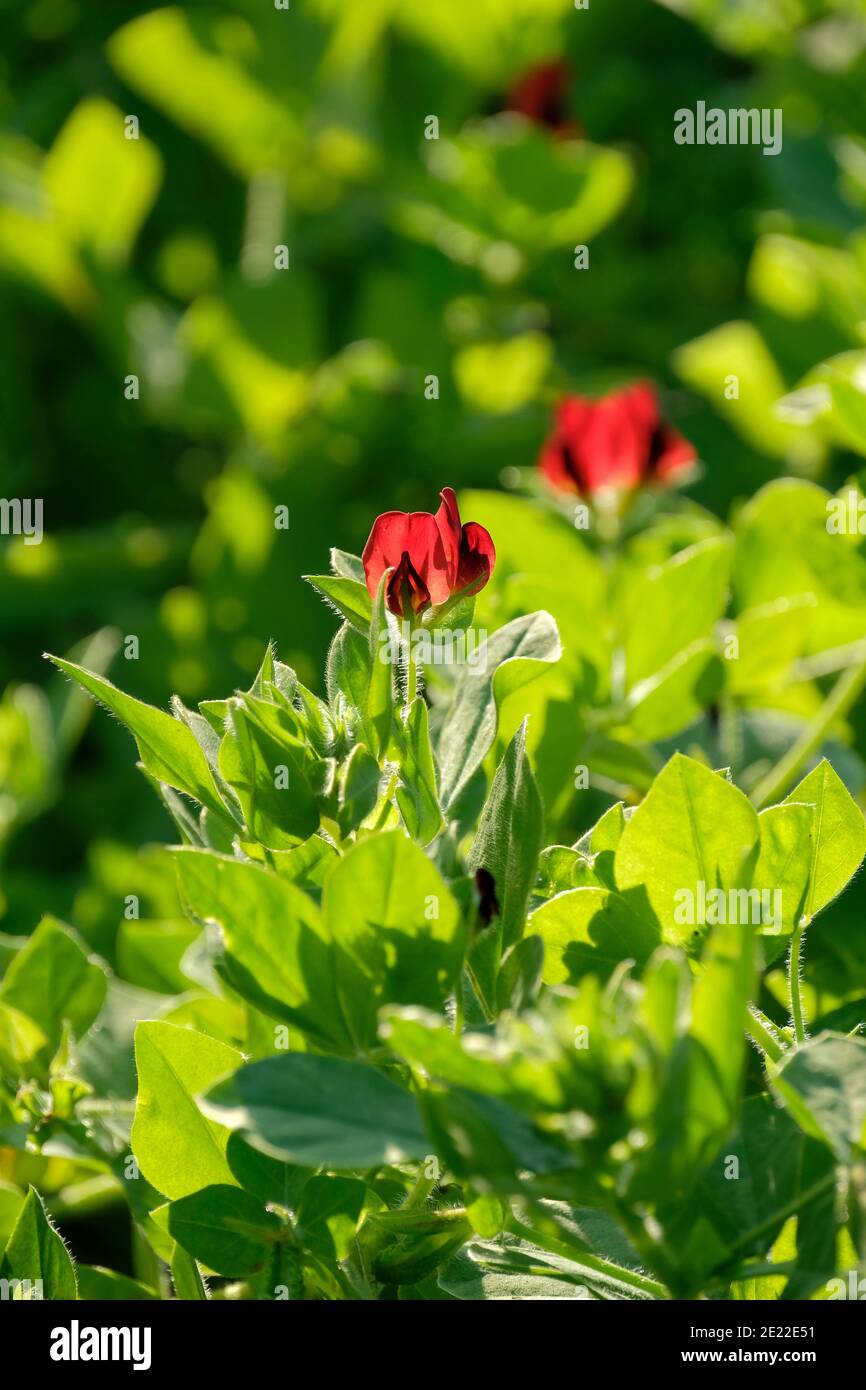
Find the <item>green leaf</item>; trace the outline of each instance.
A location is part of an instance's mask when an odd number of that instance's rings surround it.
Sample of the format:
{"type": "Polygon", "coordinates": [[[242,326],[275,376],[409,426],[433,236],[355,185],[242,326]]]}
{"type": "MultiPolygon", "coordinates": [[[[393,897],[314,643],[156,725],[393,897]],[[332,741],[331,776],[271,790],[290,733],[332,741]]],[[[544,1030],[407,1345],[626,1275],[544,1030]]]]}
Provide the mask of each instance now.
{"type": "Polygon", "coordinates": [[[25,1198],[23,1193],[13,1184],[0,1180],[0,1249],[5,1249],[8,1238],[15,1225],[25,1198]]]}
{"type": "Polygon", "coordinates": [[[258,83],[236,56],[236,46],[219,46],[219,34],[173,6],[137,16],[113,33],[107,45],[109,61],[122,80],[153,105],[216,151],[234,171],[246,178],[262,170],[282,168],[287,154],[297,143],[300,135],[288,107],[258,83]]]}
{"type": "Polygon", "coordinates": [[[852,1163],[855,1150],[866,1150],[866,1039],[825,1033],[808,1041],[784,1058],[775,1077],[775,1085],[793,1117],[805,1132],[829,1145],[842,1164],[852,1163]]]}
{"type": "Polygon", "coordinates": [[[381,1035],[395,1054],[433,1078],[510,1102],[520,1108],[554,1110],[565,1102],[561,1079],[549,1058],[537,1055],[527,1056],[525,1045],[509,1049],[501,1039],[478,1033],[455,1034],[447,1021],[440,1015],[413,1008],[383,1011],[381,1035]]]}
{"type": "Polygon", "coordinates": [[[273,865],[279,876],[295,883],[307,893],[321,889],[328,873],[338,858],[338,853],[334,845],[320,835],[316,834],[294,849],[283,852],[275,852],[273,856],[273,865]]]}
{"type": "MultiPolygon", "coordinates": [[[[462,263],[479,260],[487,245],[506,243],[538,256],[557,247],[589,242],[616,213],[627,196],[632,182],[631,163],[622,151],[594,146],[583,140],[551,141],[547,130],[526,120],[509,124],[494,120],[469,124],[448,141],[449,179],[427,178],[423,184],[423,202],[409,201],[400,218],[400,229],[430,243],[462,263]],[[454,241],[447,241],[449,227],[454,241]]],[[[401,13],[402,26],[426,27],[437,48],[444,47],[450,60],[454,33],[460,34],[461,59],[465,61],[467,39],[465,11],[458,14],[455,0],[448,0],[447,11],[438,11],[435,24],[414,12],[401,13]]],[[[472,68],[490,82],[490,51],[503,45],[508,53],[521,42],[513,32],[506,39],[499,26],[482,10],[481,33],[474,26],[472,68]]],[[[491,87],[499,86],[512,68],[500,59],[491,87]]],[[[520,13],[526,20],[540,18],[534,10],[520,13]]]]}
{"type": "MultiPolygon", "coordinates": [[[[620,842],[627,822],[623,802],[619,801],[608,808],[593,827],[583,835],[573,848],[591,859],[593,873],[603,885],[612,889],[615,888],[614,866],[615,854],[620,842]]],[[[584,886],[578,882],[570,886],[584,886]]]]}
{"type": "Polygon", "coordinates": [[[364,745],[359,743],[355,745],[349,757],[342,767],[339,782],[338,810],[337,817],[342,835],[346,836],[359,826],[373,811],[378,801],[381,773],[377,762],[364,745]]]}
{"type": "Polygon", "coordinates": [[[44,1032],[28,1015],[0,1001],[0,1071],[4,1071],[13,1080],[32,1076],[32,1070],[43,1071],[46,1059],[52,1055],[52,1049],[44,1032]]]}
{"type": "Polygon", "coordinates": [[[233,734],[227,734],[220,747],[219,765],[221,774],[237,794],[249,833],[262,844],[273,850],[292,848],[315,832],[319,824],[318,808],[296,748],[286,739],[278,739],[255,718],[250,707],[237,698],[229,702],[233,734]]]}
{"type": "Polygon", "coordinates": [[[792,663],[804,650],[808,641],[816,600],[813,594],[807,593],[778,599],[749,609],[737,617],[736,626],[738,649],[737,657],[728,664],[728,686],[735,695],[772,687],[786,676],[792,663]]]}
{"type": "Polygon", "coordinates": [[[543,942],[537,937],[527,936],[510,948],[503,957],[496,985],[496,1013],[508,1008],[519,1013],[535,1004],[542,981],[544,954],[543,942]]]}
{"type": "Polygon", "coordinates": [[[535,889],[536,894],[548,898],[571,889],[581,887],[604,887],[608,886],[595,872],[592,859],[574,848],[561,845],[552,845],[543,850],[539,858],[538,880],[535,889]]]}
{"type": "Polygon", "coordinates": [[[84,1301],[159,1301],[160,1297],[159,1293],[140,1282],[115,1271],[98,1266],[86,1265],[79,1265],[77,1271],[79,1300],[84,1301]]]}
{"type": "Polygon", "coordinates": [[[728,420],[730,424],[758,453],[773,458],[797,460],[799,453],[803,462],[814,457],[814,446],[801,428],[780,419],[774,408],[786,389],[784,379],[759,329],[747,321],[733,321],[719,326],[678,348],[673,357],[674,369],[687,386],[710,401],[728,420]],[[749,385],[749,392],[729,399],[718,387],[730,374],[749,385]]]}
{"type": "Polygon", "coordinates": [[[711,639],[700,639],[680,652],[652,675],[640,681],[630,691],[624,707],[624,717],[632,736],[640,740],[653,741],[669,738],[685,728],[713,703],[724,685],[726,668],[711,639]]]}
{"type": "Polygon", "coordinates": [[[314,1167],[323,1166],[354,1170],[423,1157],[428,1145],[413,1098],[379,1072],[362,1063],[305,1054],[288,1053],[242,1067],[234,1076],[212,1089],[200,1104],[210,1119],[241,1133],[250,1145],[287,1162],[314,1167]]]}
{"type": "Polygon", "coordinates": [[[74,1038],[81,1038],[96,1018],[105,1000],[107,985],[105,968],[88,954],[72,931],[54,918],[46,917],[12,961],[0,986],[0,1003],[28,1016],[45,1034],[51,1055],[59,1047],[64,1027],[68,1025],[74,1038]]]}
{"type": "Polygon", "coordinates": [[[718,888],[727,894],[747,882],[759,837],[758,815],[742,792],[708,768],[680,754],[674,754],[624,828],[614,861],[617,890],[628,898],[634,909],[659,923],[663,941],[681,946],[702,930],[700,922],[676,919],[688,917],[680,894],[687,892],[697,897],[698,885],[703,884],[707,893],[718,888]]]}
{"type": "Polygon", "coordinates": [[[747,1011],[754,984],[754,930],[750,925],[737,922],[712,927],[702,957],[700,973],[693,987],[687,1031],[675,1041],[651,1121],[652,1141],[643,1152],[636,1168],[633,1192],[638,1198],[688,1189],[731,1127],[739,1106],[744,1072],[747,1011]]]}
{"type": "Polygon", "coordinates": [[[134,736],[143,766],[155,779],[191,796],[223,818],[227,811],[220,798],[203,751],[189,727],[181,721],[124,693],[104,678],[60,658],[49,656],[56,666],[79,684],[122,721],[134,736]]]}
{"type": "Polygon", "coordinates": [[[331,565],[334,574],[345,578],[354,580],[359,583],[365,584],[365,573],[362,558],[358,556],[335,547],[332,547],[330,554],[331,565]]]}
{"type": "MultiPolygon", "coordinates": [[[[760,490],[742,509],[737,519],[736,538],[735,590],[739,607],[746,610],[809,592],[817,601],[804,625],[805,655],[861,640],[864,628],[863,610],[866,605],[866,564],[855,534],[846,539],[831,533],[827,509],[833,500],[825,490],[804,479],[778,478],[760,490]]],[[[814,435],[794,427],[798,435],[813,446],[814,435]]]]}
{"type": "Polygon", "coordinates": [[[323,909],[326,923],[337,948],[338,995],[357,1047],[365,1049],[376,1039],[378,1009],[385,1003],[418,1004],[441,1009],[462,965],[464,934],[457,905],[435,866],[400,830],[374,834],[352,847],[332,871],[324,888],[323,909]]]}
{"type": "Polygon", "coordinates": [[[764,809],[759,815],[761,837],[759,852],[752,882],[759,891],[781,892],[780,922],[762,926],[760,932],[771,934],[790,933],[804,913],[810,879],[814,809],[810,806],[788,803],[764,809]]]}
{"type": "Polygon", "coordinates": [[[539,935],[544,945],[544,964],[542,976],[546,984],[577,983],[585,974],[594,973],[606,978],[623,961],[632,960],[641,968],[659,943],[658,929],[631,908],[627,898],[602,888],[584,887],[560,893],[538,908],[530,917],[527,929],[529,933],[539,935]]]}
{"type": "Polygon", "coordinates": [[[241,1187],[264,1203],[293,1209],[297,1207],[300,1195],[310,1176],[308,1168],[286,1163],[250,1146],[238,1131],[230,1135],[226,1151],[227,1159],[234,1175],[241,1187]]]}
{"type": "Polygon", "coordinates": [[[209,1186],[157,1209],[152,1214],[154,1221],[197,1261],[216,1274],[233,1278],[245,1277],[262,1270],[269,1257],[269,1244],[277,1238],[282,1228],[279,1219],[254,1197],[235,1186],[222,1184],[209,1186]]]}
{"type": "Polygon", "coordinates": [[[182,968],[182,961],[186,951],[199,935],[197,927],[185,920],[140,918],[122,921],[118,929],[116,949],[118,969],[124,979],[135,985],[163,994],[182,993],[190,986],[182,968]]]}
{"type": "Polygon", "coordinates": [[[367,1192],[365,1184],[358,1179],[327,1175],[318,1175],[310,1178],[301,1194],[296,1213],[296,1234],[305,1247],[314,1254],[330,1262],[342,1260],[348,1256],[357,1231],[367,1192]]]}
{"type": "Polygon", "coordinates": [[[803,912],[810,919],[819,912],[842,891],[858,868],[866,852],[866,825],[863,814],[828,761],[824,759],[798,785],[786,799],[786,803],[804,803],[815,807],[809,885],[803,912]]]}
{"type": "Polygon", "coordinates": [[[335,959],[330,937],[316,904],[294,884],[266,868],[191,848],[175,850],[182,896],[190,913],[198,920],[217,923],[224,941],[224,955],[218,966],[227,980],[241,995],[270,1016],[293,1025],[320,1046],[345,1052],[351,1045],[338,998],[335,959]]]}
{"type": "Polygon", "coordinates": [[[348,624],[344,623],[335,636],[329,650],[326,671],[326,684],[332,708],[339,716],[341,700],[348,709],[350,718],[357,726],[360,738],[371,747],[379,747],[379,738],[369,712],[372,660],[366,627],[363,636],[348,624]]]}
{"type": "Polygon", "coordinates": [[[366,584],[355,579],[339,575],[328,575],[304,576],[307,582],[322,595],[333,608],[356,629],[367,636],[372,615],[372,604],[366,584]]]}
{"type": "MultiPolygon", "coordinates": [[[[587,1271],[574,1261],[512,1237],[507,1237],[501,1243],[475,1241],[468,1244],[439,1274],[438,1281],[441,1287],[458,1299],[473,1301],[522,1301],[564,1299],[573,1301],[591,1299],[587,1271]]],[[[624,1293],[618,1292],[616,1297],[622,1298],[624,1293]]]]}
{"type": "Polygon", "coordinates": [[[727,1138],[705,1169],[687,1201],[664,1199],[659,1211],[668,1244],[676,1251],[680,1271],[689,1284],[682,1296],[693,1296],[714,1269],[730,1265],[732,1260],[764,1255],[774,1242],[786,1220],[825,1193],[834,1194],[835,1174],[833,1159],[826,1147],[802,1134],[789,1115],[766,1094],[749,1097],[742,1105],[736,1132],[727,1138]]]}
{"type": "Polygon", "coordinates": [[[499,1099],[455,1086],[448,1091],[429,1089],[422,1091],[418,1097],[430,1138],[430,1149],[450,1171],[487,1191],[516,1194],[522,1187],[524,1170],[541,1175],[564,1172],[575,1165],[572,1155],[541,1130],[525,1115],[499,1099]]]}
{"type": "Polygon", "coordinates": [[[679,552],[663,564],[650,569],[627,587],[627,623],[624,640],[627,686],[629,691],[655,673],[662,671],[675,656],[708,635],[726,608],[733,547],[730,537],[711,537],[679,552]]]}
{"type": "Polygon", "coordinates": [[[14,1283],[12,1299],[76,1300],[77,1296],[75,1267],[63,1240],[51,1223],[41,1197],[34,1187],[30,1187],[0,1263],[0,1279],[14,1283]]]}
{"type": "Polygon", "coordinates": [[[506,949],[522,937],[530,892],[535,881],[539,854],[543,843],[543,806],[525,750],[526,726],[525,720],[515,735],[495,773],[490,792],[484,806],[468,859],[469,869],[484,868],[493,876],[498,903],[502,948],[506,949]]]}
{"type": "Polygon", "coordinates": [[[748,924],[733,923],[713,927],[701,957],[701,971],[693,987],[689,1035],[701,1048],[712,1065],[716,1085],[730,1116],[734,1115],[739,1099],[744,1067],[747,1006],[752,997],[754,982],[754,949],[753,932],[748,924]]]}
{"type": "Polygon", "coordinates": [[[649,789],[659,769],[659,760],[655,754],[635,744],[598,734],[590,734],[583,743],[581,758],[589,770],[592,783],[607,792],[619,796],[627,795],[631,789],[642,794],[649,789]]]}
{"type": "Polygon", "coordinates": [[[43,167],[43,186],[59,223],[74,242],[86,247],[97,259],[113,267],[126,260],[137,233],[156,196],[162,176],[162,159],[155,145],[139,134],[135,140],[126,140],[123,112],[99,95],[80,100],[61,129],[45,159],[43,167]]]}
{"type": "Polygon", "coordinates": [[[497,575],[544,577],[561,582],[567,575],[571,593],[591,609],[599,608],[607,586],[605,570],[596,552],[585,543],[577,530],[550,511],[524,498],[500,491],[461,490],[459,498],[461,514],[483,524],[495,540],[497,553],[497,575]]]}
{"type": "Polygon", "coordinates": [[[461,395],[471,410],[494,414],[506,414],[523,409],[534,401],[549,370],[553,351],[552,342],[546,334],[535,329],[498,341],[472,343],[458,350],[454,358],[454,376],[461,395]]]}
{"type": "Polygon", "coordinates": [[[235,1181],[224,1156],[229,1130],[204,1118],[193,1099],[226,1072],[234,1070],[242,1061],[240,1052],[204,1034],[163,1022],[149,1021],[139,1023],[135,1033],[135,1055],[139,1089],[132,1129],[132,1148],[142,1173],[150,1184],[170,1199],[180,1198],[207,1186],[235,1181]]]}
{"type": "Polygon", "coordinates": [[[442,816],[438,796],[436,772],[429,732],[427,706],[423,698],[419,697],[412,702],[405,720],[395,725],[395,739],[399,760],[400,780],[396,793],[396,800],[408,832],[422,846],[431,843],[442,827],[442,816]]]}
{"type": "Polygon", "coordinates": [[[442,724],[437,741],[442,806],[448,812],[483,762],[495,739],[498,721],[498,709],[505,698],[542,673],[549,664],[557,661],[561,654],[558,630],[551,616],[543,611],[524,617],[516,618],[492,634],[478,649],[476,664],[461,671],[449,709],[442,724]]]}

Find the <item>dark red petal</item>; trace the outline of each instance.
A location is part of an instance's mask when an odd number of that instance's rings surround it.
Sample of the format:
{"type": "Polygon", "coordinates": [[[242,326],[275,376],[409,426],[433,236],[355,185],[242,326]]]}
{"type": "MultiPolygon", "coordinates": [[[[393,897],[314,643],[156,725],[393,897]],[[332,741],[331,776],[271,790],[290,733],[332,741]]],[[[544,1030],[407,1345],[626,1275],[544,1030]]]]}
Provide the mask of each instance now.
{"type": "Polygon", "coordinates": [[[575,395],[562,398],[557,408],[555,429],[544,445],[539,460],[539,467],[552,486],[560,490],[579,493],[587,490],[587,479],[582,465],[581,442],[595,409],[594,403],[581,397],[575,395]]]}
{"type": "Polygon", "coordinates": [[[454,591],[468,597],[477,593],[486,585],[494,568],[496,557],[494,544],[487,530],[478,523],[470,522],[463,527],[461,537],[458,572],[454,591]]]}
{"type": "Polygon", "coordinates": [[[409,553],[405,551],[387,582],[385,599],[388,609],[402,619],[410,619],[418,615],[430,606],[431,598],[426,585],[412,563],[409,553]]]}
{"type": "Polygon", "coordinates": [[[576,476],[569,453],[563,446],[561,439],[557,436],[552,436],[545,445],[540,456],[538,465],[541,471],[553,487],[561,491],[579,492],[581,488],[576,476]]]}
{"type": "Polygon", "coordinates": [[[661,481],[669,480],[691,469],[697,458],[697,453],[691,443],[672,427],[663,423],[657,430],[652,443],[651,462],[652,476],[661,481]]]}
{"type": "Polygon", "coordinates": [[[404,553],[408,553],[413,569],[437,603],[446,601],[450,591],[445,553],[439,528],[433,515],[428,513],[411,513],[389,512],[379,516],[374,524],[362,555],[366,581],[371,596],[375,596],[381,577],[388,568],[397,568],[404,553]]]}
{"type": "MultiPolygon", "coordinates": [[[[457,500],[453,488],[447,487],[440,492],[441,504],[435,516],[436,522],[442,542],[445,561],[445,570],[449,592],[453,590],[456,580],[459,560],[461,537],[461,525],[457,500]]],[[[437,598],[436,602],[444,601],[437,598]]]]}

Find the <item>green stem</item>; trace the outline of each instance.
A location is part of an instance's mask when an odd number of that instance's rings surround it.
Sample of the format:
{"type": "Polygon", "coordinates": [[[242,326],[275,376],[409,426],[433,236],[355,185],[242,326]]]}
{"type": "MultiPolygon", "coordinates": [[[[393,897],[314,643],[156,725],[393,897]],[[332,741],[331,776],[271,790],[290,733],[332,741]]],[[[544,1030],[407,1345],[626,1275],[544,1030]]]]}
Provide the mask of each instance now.
{"type": "Polygon", "coordinates": [[[804,1043],[806,1036],[804,1017],[804,1008],[800,978],[802,945],[805,927],[805,922],[801,920],[793,930],[788,961],[788,986],[791,1016],[796,1040],[798,1044],[804,1043]]]}
{"type": "Polygon", "coordinates": [[[423,1205],[436,1185],[437,1179],[426,1177],[423,1166],[400,1211],[423,1205]]]}
{"type": "Polygon", "coordinates": [[[460,1036],[464,1030],[465,1020],[465,1007],[462,974],[457,977],[455,984],[455,998],[454,1031],[457,1036],[460,1036]]]}
{"type": "Polygon", "coordinates": [[[413,656],[411,642],[407,646],[406,692],[405,705],[407,715],[417,695],[418,681],[417,664],[413,656]]]}
{"type": "Polygon", "coordinates": [[[759,810],[775,802],[790,785],[804,764],[821,745],[829,729],[837,719],[844,717],[853,705],[866,684],[866,658],[845,670],[814,717],[776,765],[757,785],[752,794],[752,800],[759,810]]]}
{"type": "Polygon", "coordinates": [[[772,1062],[778,1062],[783,1055],[783,1048],[774,1035],[770,1023],[755,1006],[749,1006],[746,1033],[759,1047],[772,1062]]]}

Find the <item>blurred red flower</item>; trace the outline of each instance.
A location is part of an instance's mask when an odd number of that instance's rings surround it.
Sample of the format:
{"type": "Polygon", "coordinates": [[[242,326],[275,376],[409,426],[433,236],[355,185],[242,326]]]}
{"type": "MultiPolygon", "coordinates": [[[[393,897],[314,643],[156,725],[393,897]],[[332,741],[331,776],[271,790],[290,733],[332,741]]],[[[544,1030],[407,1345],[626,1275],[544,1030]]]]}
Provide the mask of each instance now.
{"type": "Polygon", "coordinates": [[[697,456],[693,446],[660,416],[657,392],[649,383],[638,383],[593,401],[576,395],[565,396],[557,408],[555,426],[541,452],[538,467],[556,489],[589,495],[603,489],[626,489],[653,483],[667,486],[691,471],[697,456]]]}

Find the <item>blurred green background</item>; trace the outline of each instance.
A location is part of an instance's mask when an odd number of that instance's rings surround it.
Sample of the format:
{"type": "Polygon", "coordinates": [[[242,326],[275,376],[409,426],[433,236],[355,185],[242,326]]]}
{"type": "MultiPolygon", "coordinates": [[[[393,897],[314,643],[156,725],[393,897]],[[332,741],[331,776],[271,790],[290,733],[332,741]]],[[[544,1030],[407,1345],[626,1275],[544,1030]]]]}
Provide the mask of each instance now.
{"type": "Polygon", "coordinates": [[[593,0],[582,11],[567,0],[292,0],[288,10],[264,0],[160,8],[118,0],[2,0],[0,7],[0,497],[43,498],[46,536],[39,547],[0,536],[0,928],[26,934],[46,909],[72,920],[111,956],[118,901],[132,881],[146,883],[154,917],[174,915],[173,888],[135,847],[170,831],[135,775],[126,734],[47,679],[41,651],[75,652],[137,695],[164,705],[174,690],[188,702],[249,682],[267,638],[315,689],[334,621],[299,575],[324,571],[332,544],[358,553],[379,510],[433,508],[441,485],[497,488],[534,463],[556,398],[567,388],[592,393],[640,376],[658,382],[667,416],[698,446],[704,470],[688,495],[725,519],[766,480],[791,472],[836,488],[863,465],[866,408],[852,389],[866,338],[866,14],[862,0],[593,0]],[[773,159],[752,145],[708,149],[675,145],[673,112],[697,104],[783,108],[784,151],[773,159]],[[540,63],[563,62],[563,116],[576,140],[508,113],[514,86],[540,63]],[[799,388],[831,357],[823,411],[799,388]],[[121,638],[137,636],[140,656],[126,662],[121,638]],[[274,529],[274,506],[289,507],[289,530],[274,529]],[[722,381],[738,374],[740,398],[726,400],[722,381]],[[589,246],[589,269],[575,269],[575,246],[589,246]]]}

